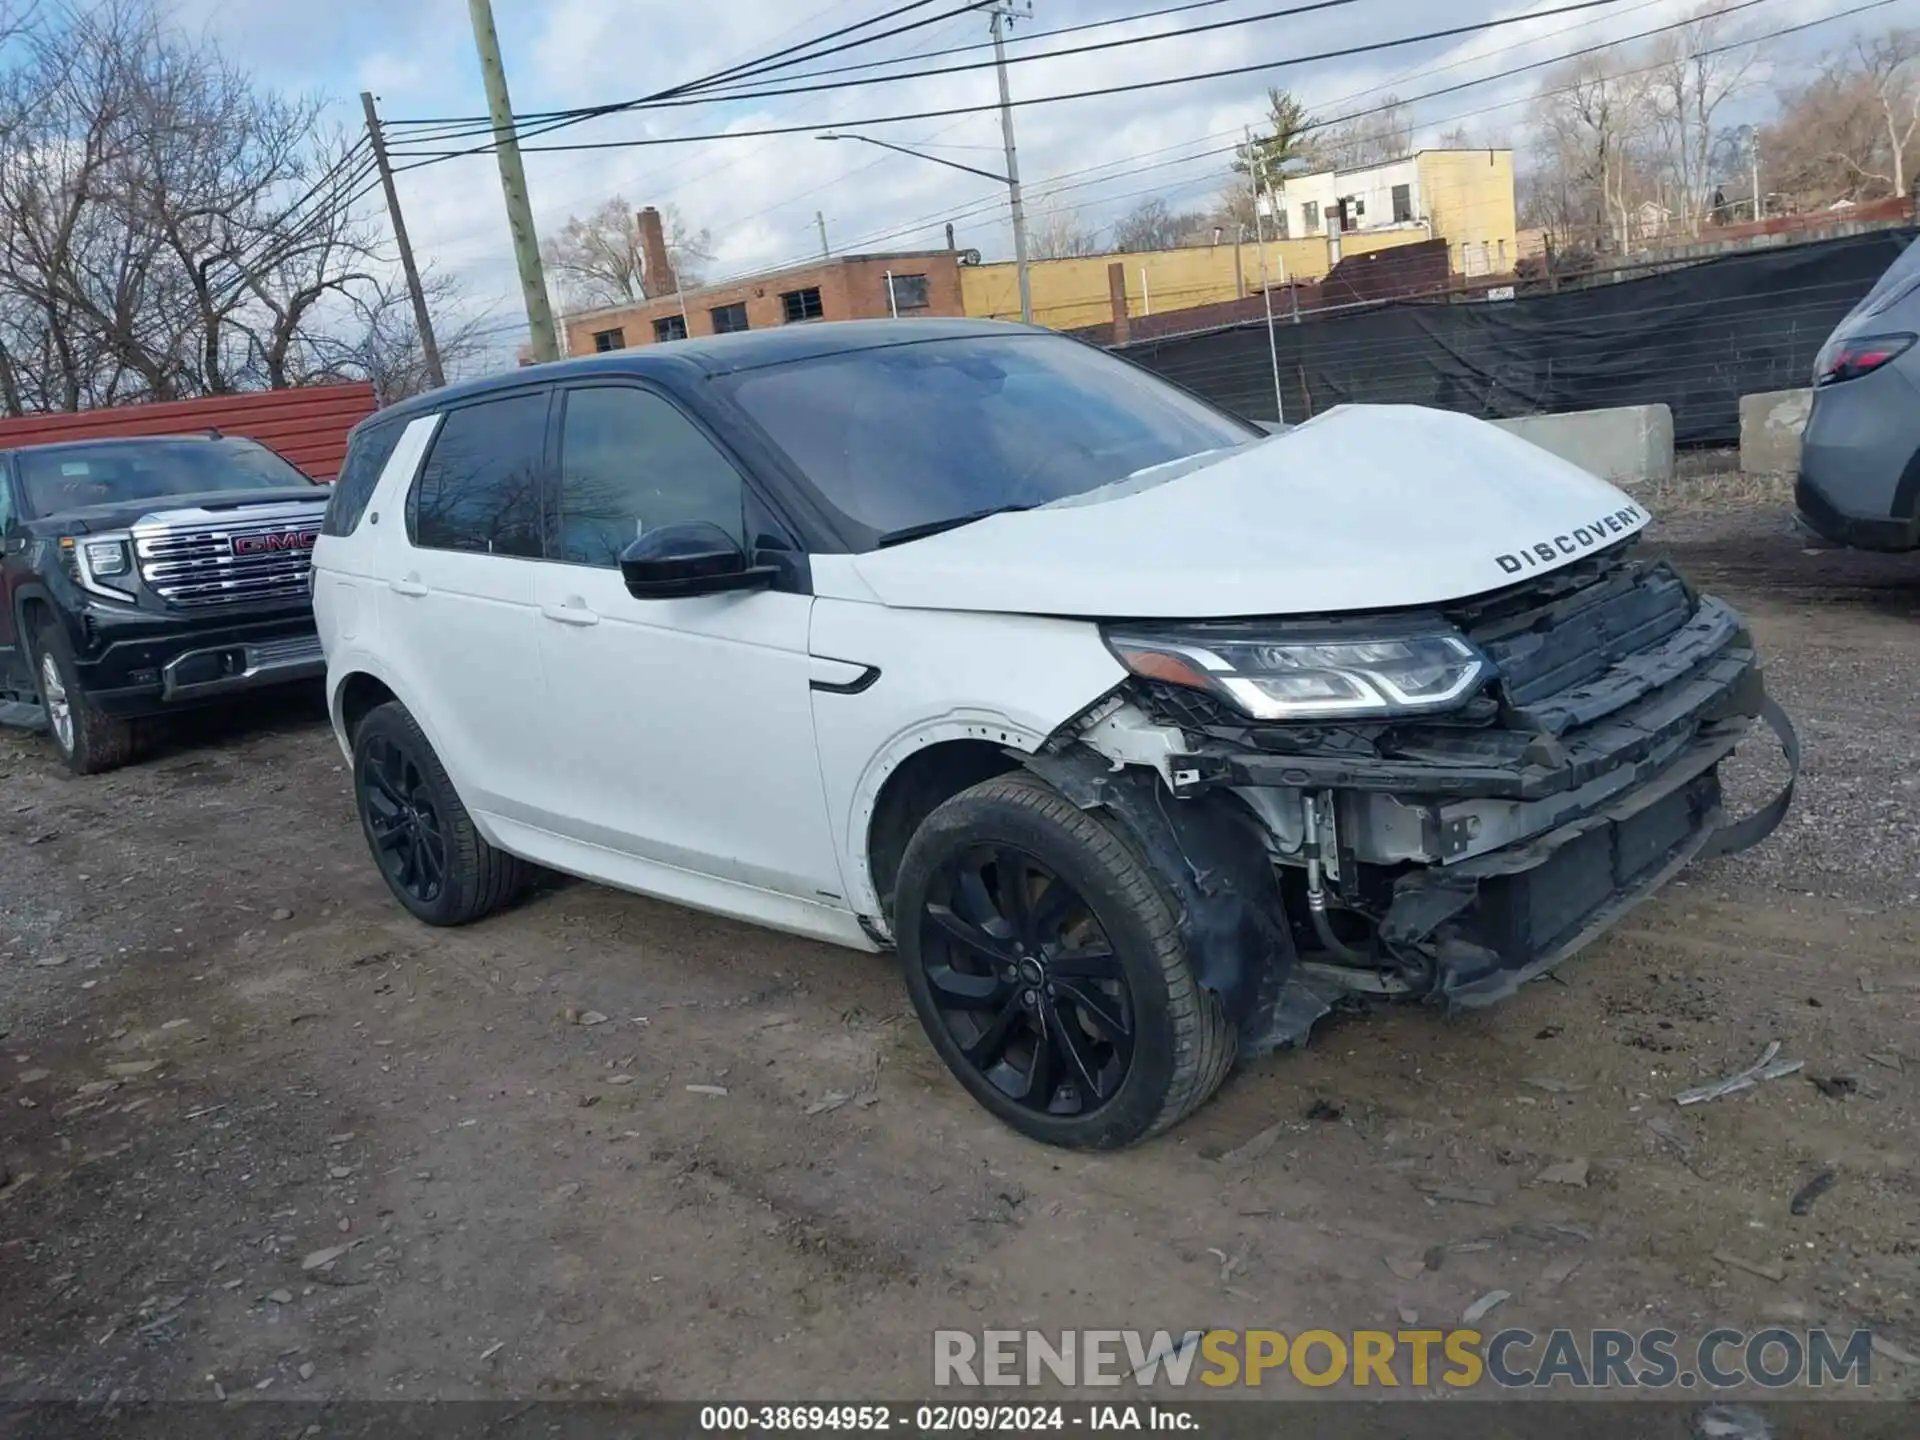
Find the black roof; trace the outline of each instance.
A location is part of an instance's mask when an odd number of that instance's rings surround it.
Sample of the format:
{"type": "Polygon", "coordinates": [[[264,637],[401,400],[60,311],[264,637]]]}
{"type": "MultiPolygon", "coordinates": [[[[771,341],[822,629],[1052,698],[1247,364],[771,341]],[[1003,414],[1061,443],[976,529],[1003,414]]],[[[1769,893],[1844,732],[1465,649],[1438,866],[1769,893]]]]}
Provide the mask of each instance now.
{"type": "Polygon", "coordinates": [[[378,412],[370,420],[375,423],[425,413],[468,398],[531,383],[601,374],[641,375],[668,381],[723,374],[844,353],[931,340],[1056,334],[1049,330],[1002,321],[952,318],[815,322],[659,343],[527,367],[427,392],[378,412]]]}

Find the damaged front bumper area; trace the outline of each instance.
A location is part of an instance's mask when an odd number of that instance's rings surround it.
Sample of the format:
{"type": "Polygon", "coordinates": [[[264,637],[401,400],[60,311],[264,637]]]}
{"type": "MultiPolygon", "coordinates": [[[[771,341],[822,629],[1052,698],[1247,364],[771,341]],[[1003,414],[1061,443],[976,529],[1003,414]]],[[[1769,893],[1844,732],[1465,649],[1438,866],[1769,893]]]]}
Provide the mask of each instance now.
{"type": "MultiPolygon", "coordinates": [[[[1234,823],[1264,846],[1279,897],[1272,917],[1283,931],[1255,963],[1284,973],[1249,977],[1223,955],[1197,957],[1236,1000],[1246,1050],[1301,1041],[1307,1025],[1343,992],[1424,998],[1462,1007],[1490,1004],[1566,959],[1695,859],[1734,852],[1762,840],[1787,812],[1800,759],[1790,721],[1765,694],[1758,659],[1741,618],[1721,601],[1697,595],[1668,566],[1616,552],[1450,610],[1445,616],[1495,667],[1492,682],[1459,711],[1418,720],[1310,725],[1253,723],[1189,688],[1134,680],[1117,708],[1093,713],[1079,738],[1111,763],[1154,763],[1170,795],[1163,830],[1184,848],[1193,837],[1217,854],[1234,823]],[[1717,769],[1758,721],[1775,732],[1791,770],[1782,791],[1749,818],[1728,824],[1717,769]]],[[[1188,904],[1216,905],[1223,886],[1257,909],[1250,875],[1215,863],[1212,896],[1198,886],[1188,904]]],[[[1184,853],[1189,877],[1205,869],[1184,853]]]]}

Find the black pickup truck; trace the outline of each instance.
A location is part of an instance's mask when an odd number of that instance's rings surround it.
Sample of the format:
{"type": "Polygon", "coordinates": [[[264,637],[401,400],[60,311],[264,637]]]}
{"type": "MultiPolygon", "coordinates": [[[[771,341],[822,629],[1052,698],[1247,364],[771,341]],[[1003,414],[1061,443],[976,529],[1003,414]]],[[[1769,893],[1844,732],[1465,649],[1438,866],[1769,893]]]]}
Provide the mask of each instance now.
{"type": "Polygon", "coordinates": [[[182,707],[217,702],[245,690],[319,676],[325,671],[311,610],[309,563],[329,492],[269,448],[248,439],[209,434],[101,440],[22,447],[0,455],[0,722],[48,731],[70,770],[86,775],[124,764],[133,754],[136,721],[182,707]]]}

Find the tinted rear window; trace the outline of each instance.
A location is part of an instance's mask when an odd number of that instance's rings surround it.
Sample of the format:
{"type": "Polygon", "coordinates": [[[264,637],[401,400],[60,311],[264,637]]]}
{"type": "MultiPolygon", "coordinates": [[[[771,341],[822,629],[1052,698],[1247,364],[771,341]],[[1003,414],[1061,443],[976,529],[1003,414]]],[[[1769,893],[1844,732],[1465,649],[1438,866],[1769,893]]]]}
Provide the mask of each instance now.
{"type": "Polygon", "coordinates": [[[15,452],[26,509],[33,515],[47,516],[95,505],[131,503],[195,494],[236,492],[314,485],[314,481],[274,452],[253,441],[238,438],[212,439],[171,438],[142,441],[68,445],[15,452]]]}
{"type": "Polygon", "coordinates": [[[549,398],[545,391],[466,405],[446,414],[410,497],[408,519],[410,538],[419,547],[527,557],[541,555],[540,492],[549,398]]]}
{"type": "Polygon", "coordinates": [[[346,536],[354,531],[405,428],[405,421],[397,420],[389,423],[363,426],[352,437],[345,460],[332,492],[322,528],[323,535],[346,536]]]}

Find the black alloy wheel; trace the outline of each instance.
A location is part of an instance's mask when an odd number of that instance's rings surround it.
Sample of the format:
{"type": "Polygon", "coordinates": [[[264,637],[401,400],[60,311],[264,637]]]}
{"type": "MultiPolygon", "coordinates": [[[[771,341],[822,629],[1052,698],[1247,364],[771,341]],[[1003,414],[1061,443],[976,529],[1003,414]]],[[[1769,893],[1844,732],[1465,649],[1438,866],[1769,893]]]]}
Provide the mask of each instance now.
{"type": "Polygon", "coordinates": [[[479,919],[510,903],[524,887],[528,871],[523,861],[490,845],[478,829],[423,730],[401,703],[389,702],[372,708],[355,726],[352,739],[354,789],[363,831],[378,869],[394,897],[418,919],[435,926],[463,925],[479,919]]]}
{"type": "Polygon", "coordinates": [[[371,736],[360,761],[366,824],[375,857],[390,885],[422,906],[431,906],[441,897],[447,882],[448,841],[420,763],[390,736],[371,736]]]}
{"type": "Polygon", "coordinates": [[[1035,856],[1012,845],[969,847],[937,871],[923,910],[920,951],[934,1006],[944,1026],[968,1064],[1001,1093],[1024,1108],[1049,1116],[1090,1117],[1117,1095],[1133,1065],[1135,1005],[1125,972],[1105,932],[1078,891],[1035,856]]]}
{"type": "Polygon", "coordinates": [[[999,1121],[1041,1143],[1083,1149],[1117,1149],[1168,1129],[1201,1105],[1223,1083],[1237,1052],[1236,1031],[1216,996],[1198,983],[1167,881],[1115,825],[1029,774],[1013,772],[983,781],[939,804],[913,833],[894,877],[891,911],[906,990],[932,1046],[965,1090],[999,1121]]]}

